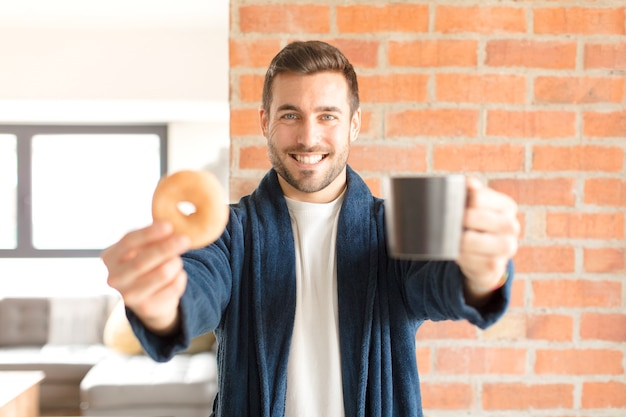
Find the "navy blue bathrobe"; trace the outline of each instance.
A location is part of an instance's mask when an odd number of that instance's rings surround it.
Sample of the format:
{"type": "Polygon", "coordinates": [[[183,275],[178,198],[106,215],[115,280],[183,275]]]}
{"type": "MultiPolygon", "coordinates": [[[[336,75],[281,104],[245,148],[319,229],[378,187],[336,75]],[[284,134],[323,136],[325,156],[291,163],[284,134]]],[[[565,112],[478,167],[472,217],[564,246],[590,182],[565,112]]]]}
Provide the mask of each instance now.
{"type": "MultiPolygon", "coordinates": [[[[179,334],[170,338],[161,338],[147,331],[132,313],[128,313],[132,325],[147,353],[156,360],[165,361],[186,347],[192,337],[214,330],[218,340],[218,394],[214,406],[214,416],[284,416],[288,357],[295,313],[296,290],[294,245],[289,213],[275,171],[270,170],[255,191],[231,206],[228,226],[219,240],[208,247],[186,253],[183,258],[189,281],[180,303],[182,325],[179,334]]],[[[466,304],[463,295],[463,277],[455,262],[414,262],[393,260],[388,257],[385,238],[383,200],[374,197],[360,177],[348,166],[346,196],[340,212],[337,237],[337,278],[340,339],[345,416],[422,416],[418,373],[415,358],[415,333],[425,320],[454,320],[465,319],[483,329],[493,323],[504,313],[509,300],[513,263],[509,263],[509,280],[480,311],[466,304]]]]}

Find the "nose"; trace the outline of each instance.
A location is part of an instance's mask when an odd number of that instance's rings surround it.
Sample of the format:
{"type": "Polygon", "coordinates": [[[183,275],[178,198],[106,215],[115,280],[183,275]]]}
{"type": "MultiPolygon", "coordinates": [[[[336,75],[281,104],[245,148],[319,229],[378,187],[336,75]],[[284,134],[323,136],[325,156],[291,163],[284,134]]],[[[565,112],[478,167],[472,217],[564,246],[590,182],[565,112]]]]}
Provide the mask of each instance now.
{"type": "Polygon", "coordinates": [[[301,124],[297,137],[298,144],[302,145],[307,148],[311,148],[319,144],[321,137],[321,129],[319,125],[313,120],[308,119],[304,119],[301,124]]]}

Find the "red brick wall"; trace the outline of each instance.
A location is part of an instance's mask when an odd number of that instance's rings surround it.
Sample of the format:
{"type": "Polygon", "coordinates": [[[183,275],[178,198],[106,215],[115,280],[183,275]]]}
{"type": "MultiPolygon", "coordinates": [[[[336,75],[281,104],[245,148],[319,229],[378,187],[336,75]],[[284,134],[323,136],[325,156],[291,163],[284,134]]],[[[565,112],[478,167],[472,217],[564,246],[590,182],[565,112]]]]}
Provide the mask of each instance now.
{"type": "Polygon", "coordinates": [[[354,63],[359,74],[364,121],[361,135],[353,147],[349,163],[363,175],[375,194],[380,195],[380,176],[390,173],[459,172],[475,175],[518,200],[523,231],[516,263],[518,271],[511,308],[506,316],[491,329],[482,332],[465,323],[427,323],[418,334],[416,355],[423,381],[423,402],[429,416],[486,416],[626,416],[626,209],[626,4],[623,0],[405,1],[392,4],[360,0],[312,3],[274,0],[232,0],[230,48],[231,114],[231,187],[233,200],[250,191],[270,166],[257,120],[264,70],[272,56],[290,40],[318,38],[339,46],[354,63]]]}

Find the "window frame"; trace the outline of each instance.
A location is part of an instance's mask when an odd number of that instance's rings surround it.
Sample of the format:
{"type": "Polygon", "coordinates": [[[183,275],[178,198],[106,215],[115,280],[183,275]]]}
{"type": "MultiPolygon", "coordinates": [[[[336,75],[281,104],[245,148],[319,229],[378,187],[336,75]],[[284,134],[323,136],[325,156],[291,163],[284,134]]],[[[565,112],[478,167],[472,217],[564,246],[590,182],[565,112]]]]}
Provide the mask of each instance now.
{"type": "Polygon", "coordinates": [[[17,244],[15,249],[0,249],[0,258],[84,258],[99,257],[103,249],[38,249],[33,245],[32,204],[32,140],[35,135],[50,134],[151,134],[159,136],[160,156],[160,176],[164,176],[168,169],[168,130],[166,124],[150,124],[98,125],[74,125],[0,124],[0,133],[14,135],[16,139],[17,172],[16,201],[17,244]]]}

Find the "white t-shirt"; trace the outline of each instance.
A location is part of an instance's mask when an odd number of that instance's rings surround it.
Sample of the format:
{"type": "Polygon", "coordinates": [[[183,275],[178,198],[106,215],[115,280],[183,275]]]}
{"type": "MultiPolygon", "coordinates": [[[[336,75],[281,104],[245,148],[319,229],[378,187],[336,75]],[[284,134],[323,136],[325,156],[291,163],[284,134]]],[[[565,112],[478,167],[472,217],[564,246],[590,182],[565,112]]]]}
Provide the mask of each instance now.
{"type": "Polygon", "coordinates": [[[295,243],[297,294],[295,320],[288,364],[286,410],[285,417],[327,417],[344,416],[337,301],[336,240],[338,219],[344,193],[333,202],[324,204],[306,203],[287,199],[295,243]]]}

